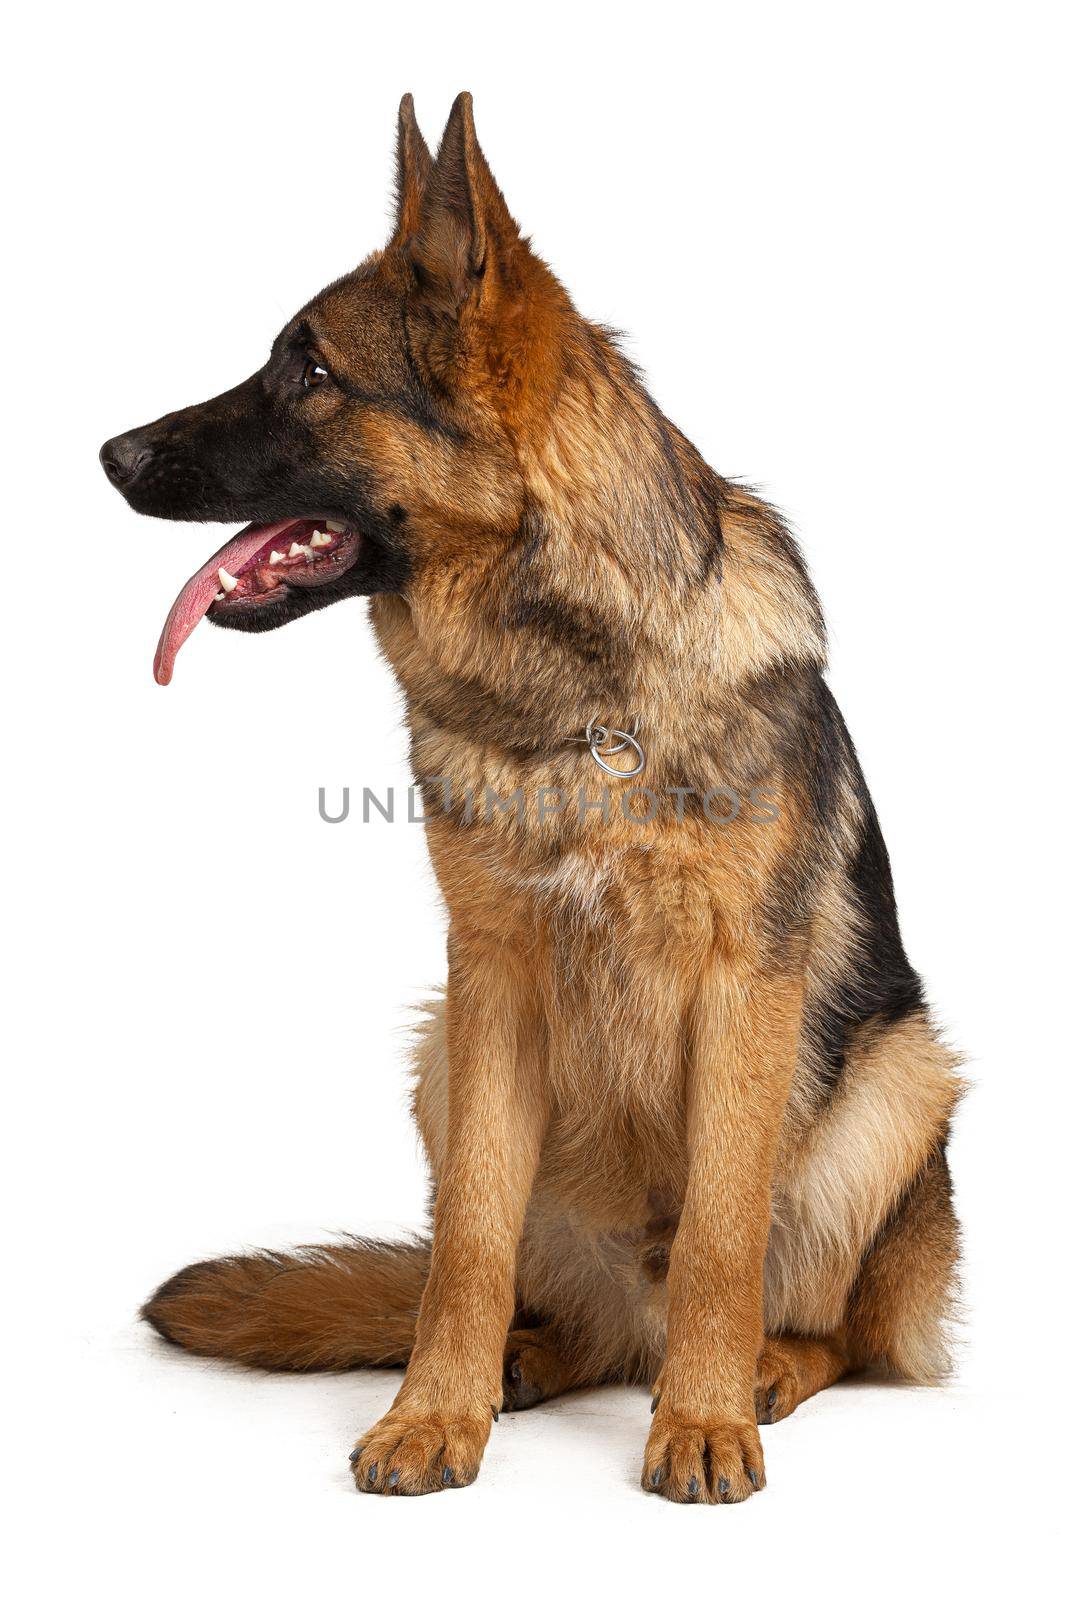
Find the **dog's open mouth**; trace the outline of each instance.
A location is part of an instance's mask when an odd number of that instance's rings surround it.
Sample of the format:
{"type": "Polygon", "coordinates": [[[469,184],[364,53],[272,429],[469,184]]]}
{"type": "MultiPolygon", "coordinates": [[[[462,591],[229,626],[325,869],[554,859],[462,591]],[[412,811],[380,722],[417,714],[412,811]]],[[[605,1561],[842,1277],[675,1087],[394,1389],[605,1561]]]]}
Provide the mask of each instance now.
{"type": "Polygon", "coordinates": [[[356,562],[361,546],[361,536],[339,521],[310,518],[296,518],[273,524],[250,524],[219,550],[186,583],[171,608],[163,628],[155,656],[154,675],[160,685],[170,684],[176,653],[206,613],[223,620],[229,615],[270,607],[286,597],[291,589],[317,588],[340,577],[356,562]]]}

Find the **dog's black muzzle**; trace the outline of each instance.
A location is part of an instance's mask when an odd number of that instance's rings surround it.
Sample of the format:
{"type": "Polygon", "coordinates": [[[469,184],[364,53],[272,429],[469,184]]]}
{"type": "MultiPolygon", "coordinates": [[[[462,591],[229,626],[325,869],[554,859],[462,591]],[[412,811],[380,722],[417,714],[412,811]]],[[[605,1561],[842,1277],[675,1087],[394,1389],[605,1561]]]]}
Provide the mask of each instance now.
{"type": "Polygon", "coordinates": [[[257,375],[229,392],[108,440],[100,449],[100,461],[108,478],[135,511],[158,517],[197,521],[277,520],[283,498],[290,494],[306,442],[274,411],[257,375]]]}

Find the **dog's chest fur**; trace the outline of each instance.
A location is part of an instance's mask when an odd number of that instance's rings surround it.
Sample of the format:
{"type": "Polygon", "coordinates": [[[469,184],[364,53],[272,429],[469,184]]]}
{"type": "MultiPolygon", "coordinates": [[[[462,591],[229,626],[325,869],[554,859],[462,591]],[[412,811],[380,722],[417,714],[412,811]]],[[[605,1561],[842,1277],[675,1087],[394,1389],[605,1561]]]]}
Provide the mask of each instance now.
{"type": "Polygon", "coordinates": [[[731,937],[741,937],[744,918],[740,885],[731,883],[742,864],[702,857],[683,827],[611,819],[608,824],[574,826],[560,818],[516,824],[507,815],[474,822],[440,812],[428,830],[432,856],[454,924],[470,921],[475,933],[524,953],[527,989],[544,1045],[554,1114],[542,1156],[538,1188],[604,1231],[626,1228],[645,1208],[647,1191],[683,1193],[687,1170],[685,1139],[685,1047],[690,1005],[702,965],[731,937]],[[738,906],[738,925],[730,935],[724,903],[738,906]]]}
{"type": "MultiPolygon", "coordinates": [[[[685,1044],[691,1004],[707,965],[748,945],[793,826],[788,816],[776,828],[711,826],[696,813],[679,822],[668,800],[649,821],[632,785],[602,774],[577,736],[598,689],[557,647],[521,661],[527,642],[521,635],[502,657],[471,616],[472,651],[461,643],[463,628],[432,603],[421,624],[421,606],[382,596],[371,608],[379,639],[407,694],[414,771],[424,790],[430,851],[456,939],[459,928],[522,956],[527,994],[543,1043],[554,1110],[537,1185],[605,1230],[625,1228],[645,1211],[648,1190],[683,1194],[687,1173],[685,1142],[685,1044]]],[[[732,747],[718,737],[732,770],[725,774],[709,764],[686,719],[704,729],[706,719],[697,689],[679,696],[674,672],[657,683],[648,669],[628,690],[647,719],[647,768],[638,785],[661,796],[676,782],[751,782],[752,716],[739,712],[732,747]]],[[[622,714],[615,701],[600,707],[606,717],[622,714]]],[[[771,764],[761,761],[753,770],[763,780],[771,764]]]]}

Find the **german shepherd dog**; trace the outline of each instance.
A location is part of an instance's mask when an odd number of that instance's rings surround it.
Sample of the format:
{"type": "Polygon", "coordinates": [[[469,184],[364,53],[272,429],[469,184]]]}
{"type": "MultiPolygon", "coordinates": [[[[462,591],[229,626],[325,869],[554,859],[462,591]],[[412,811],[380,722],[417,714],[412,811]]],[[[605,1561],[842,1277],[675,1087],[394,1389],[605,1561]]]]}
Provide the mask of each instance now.
{"type": "Polygon", "coordinates": [[[254,519],[183,588],[162,632],[155,675],[167,684],[179,646],[203,614],[220,627],[264,631],[346,597],[367,595],[376,636],[402,687],[432,860],[449,912],[449,985],[419,1034],[414,1109],[435,1179],[431,1241],[344,1243],[196,1263],[161,1286],[142,1311],[155,1330],[187,1350],[282,1372],[408,1365],[395,1403],[350,1452],[361,1491],[412,1496],[473,1481],[495,1418],[579,1386],[627,1380],[654,1391],[642,1487],[675,1502],[739,1503],[766,1484],[759,1423],[776,1422],[848,1371],[874,1367],[923,1384],[944,1374],[959,1247],[945,1149],[960,1082],[901,943],[887,852],[851,740],[824,678],[825,636],[819,603],[789,533],[771,507],[714,471],[656,407],[608,331],[585,320],[519,231],[477,143],[470,96],[460,95],[432,158],[406,96],[400,107],[396,225],[386,246],[316,298],[278,335],[266,366],[235,389],[107,442],[104,470],[135,511],[185,521],[254,519]]]}

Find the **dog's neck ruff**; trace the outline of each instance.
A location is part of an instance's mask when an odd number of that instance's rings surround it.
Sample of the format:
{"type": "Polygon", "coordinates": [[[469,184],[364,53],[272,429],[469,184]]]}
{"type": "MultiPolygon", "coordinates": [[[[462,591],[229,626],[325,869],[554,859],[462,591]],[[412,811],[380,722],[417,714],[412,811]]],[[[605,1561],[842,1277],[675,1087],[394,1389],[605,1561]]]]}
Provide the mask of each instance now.
{"type": "Polygon", "coordinates": [[[565,742],[585,743],[588,747],[592,758],[601,769],[610,775],[626,779],[637,777],[645,770],[646,760],[643,748],[636,736],[639,731],[639,719],[636,718],[631,732],[609,727],[592,719],[587,724],[582,733],[568,738],[565,742]],[[626,760],[634,759],[636,765],[628,767],[609,765],[611,760],[619,757],[626,760]]]}

